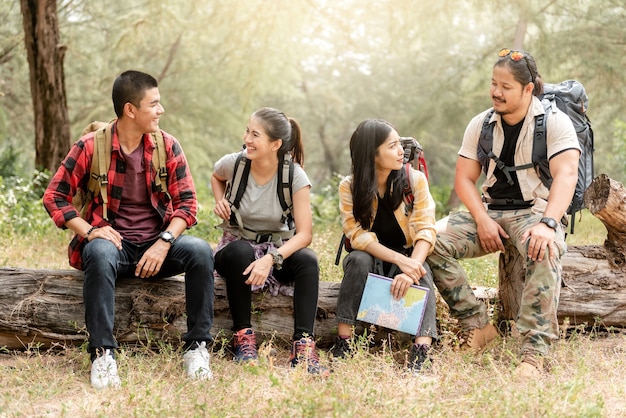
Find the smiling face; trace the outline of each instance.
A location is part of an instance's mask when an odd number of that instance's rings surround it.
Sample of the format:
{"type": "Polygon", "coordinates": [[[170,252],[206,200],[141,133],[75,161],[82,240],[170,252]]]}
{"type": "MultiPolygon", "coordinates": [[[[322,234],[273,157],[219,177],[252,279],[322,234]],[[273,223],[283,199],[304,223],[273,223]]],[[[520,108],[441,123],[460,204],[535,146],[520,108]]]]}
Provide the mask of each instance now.
{"type": "Polygon", "coordinates": [[[392,129],[389,135],[383,143],[376,150],[375,162],[376,170],[381,171],[388,172],[392,170],[399,170],[402,168],[404,161],[404,150],[400,141],[400,137],[395,129],[392,129]]]}
{"type": "Polygon", "coordinates": [[[278,150],[282,144],[282,140],[272,140],[266,132],[264,125],[259,118],[252,116],[249,121],[243,138],[247,151],[247,157],[251,160],[263,158],[266,158],[273,155],[277,155],[278,150]]]}
{"type": "Polygon", "coordinates": [[[160,94],[158,88],[154,87],[146,90],[144,96],[137,107],[133,103],[129,103],[136,125],[140,128],[143,133],[156,132],[159,128],[159,121],[161,116],[164,112],[164,109],[160,102],[160,94]]]}
{"type": "Polygon", "coordinates": [[[490,90],[490,94],[495,111],[503,117],[507,123],[512,124],[516,123],[523,119],[526,113],[532,97],[533,83],[529,83],[524,86],[516,80],[513,74],[506,65],[494,66],[490,90]]]}

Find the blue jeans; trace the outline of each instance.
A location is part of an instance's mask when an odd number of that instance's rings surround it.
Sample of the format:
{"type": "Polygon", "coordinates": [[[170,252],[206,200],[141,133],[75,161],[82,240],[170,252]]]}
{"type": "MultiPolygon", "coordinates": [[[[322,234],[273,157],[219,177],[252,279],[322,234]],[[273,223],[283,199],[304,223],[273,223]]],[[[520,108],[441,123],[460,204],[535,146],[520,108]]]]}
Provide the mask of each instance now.
{"type": "MultiPolygon", "coordinates": [[[[357,250],[353,250],[345,257],[343,262],[344,276],[342,280],[338,299],[336,316],[339,322],[351,325],[355,325],[359,307],[367,279],[368,273],[375,271],[375,258],[367,252],[357,250]]],[[[436,317],[436,299],[432,276],[427,264],[424,264],[427,274],[420,279],[419,285],[429,289],[428,297],[425,308],[421,327],[416,337],[421,336],[425,336],[437,338],[436,317]]]]}
{"type": "MultiPolygon", "coordinates": [[[[137,264],[143,254],[155,241],[137,244],[122,240],[123,249],[119,251],[110,241],[97,238],[86,244],[82,251],[83,263],[85,270],[83,292],[85,311],[85,320],[89,337],[88,351],[93,355],[100,348],[117,348],[117,342],[113,334],[115,307],[115,285],[118,277],[134,277],[137,264]]],[[[186,349],[194,342],[212,342],[210,331],[213,322],[214,282],[213,270],[214,264],[212,249],[206,241],[196,237],[180,235],[170,249],[159,273],[151,279],[167,277],[185,272],[185,294],[188,332],[183,335],[186,349]]],[[[137,280],[147,280],[138,277],[137,280]]]]}

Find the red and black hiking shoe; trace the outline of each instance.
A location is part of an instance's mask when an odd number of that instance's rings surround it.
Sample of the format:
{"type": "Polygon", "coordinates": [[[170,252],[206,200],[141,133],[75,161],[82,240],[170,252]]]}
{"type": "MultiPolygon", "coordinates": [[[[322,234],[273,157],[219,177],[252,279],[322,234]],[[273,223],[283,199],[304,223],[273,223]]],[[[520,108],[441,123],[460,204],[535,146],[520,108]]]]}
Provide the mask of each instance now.
{"type": "Polygon", "coordinates": [[[328,377],[330,373],[329,369],[321,365],[319,359],[319,355],[316,348],[315,342],[310,338],[301,338],[300,340],[294,341],[291,354],[289,360],[291,367],[295,367],[299,365],[306,365],[308,373],[322,377],[328,377]]]}
{"type": "Polygon", "coordinates": [[[233,340],[235,352],[234,359],[237,362],[247,363],[253,365],[258,358],[258,355],[256,345],[256,337],[254,331],[250,328],[244,328],[233,334],[234,342],[233,340]]]}

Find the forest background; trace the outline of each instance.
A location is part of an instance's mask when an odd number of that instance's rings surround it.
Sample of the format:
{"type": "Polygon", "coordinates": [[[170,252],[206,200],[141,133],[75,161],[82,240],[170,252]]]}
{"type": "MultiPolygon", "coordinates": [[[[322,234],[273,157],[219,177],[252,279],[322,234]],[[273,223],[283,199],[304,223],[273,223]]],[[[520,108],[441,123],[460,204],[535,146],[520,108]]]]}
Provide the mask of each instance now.
{"type": "MultiPolygon", "coordinates": [[[[350,173],[348,142],[353,129],[365,118],[378,117],[391,121],[403,136],[415,136],[427,152],[432,189],[442,208],[447,204],[453,181],[455,156],[469,119],[490,106],[489,87],[492,66],[501,47],[524,48],[532,53],[545,83],[572,78],[583,82],[590,97],[589,113],[596,136],[596,171],[621,181],[626,175],[625,51],[624,21],[626,6],[623,0],[566,0],[536,1],[440,0],[436,2],[389,0],[368,1],[288,0],[197,0],[187,1],[57,0],[57,14],[69,119],[69,137],[59,139],[63,156],[88,121],[113,119],[110,91],[113,79],[125,69],[139,69],[158,78],[165,113],[160,126],[177,137],[185,149],[198,189],[207,189],[214,162],[222,155],[239,149],[248,117],[258,106],[278,107],[301,123],[305,139],[306,167],[317,193],[333,182],[333,177],[350,173]]],[[[54,160],[51,167],[37,167],[33,109],[20,3],[14,0],[0,0],[0,157],[0,177],[29,177],[35,168],[55,169],[59,162],[54,160]]]]}
{"type": "MultiPolygon", "coordinates": [[[[596,137],[596,174],[604,173],[621,182],[626,178],[626,30],[625,0],[412,0],[158,0],[0,0],[0,266],[67,269],[66,245],[71,233],[56,228],[41,206],[41,195],[49,177],[87,122],[114,118],[109,90],[116,75],[127,69],[143,70],[157,77],[165,112],[160,126],[180,140],[189,161],[200,199],[199,224],[190,232],[214,242],[219,237],[209,185],[213,164],[222,155],[239,149],[249,115],[260,106],[278,107],[301,123],[305,139],[306,169],[314,184],[312,201],[316,225],[313,247],[320,257],[321,280],[340,281],[342,269],[333,265],[339,231],[336,180],[350,172],[349,137],[360,121],[376,116],[394,123],[401,135],[416,137],[427,152],[431,189],[438,205],[438,218],[455,206],[453,189],[454,163],[466,124],[476,114],[490,106],[489,89],[492,66],[501,47],[530,50],[546,83],[575,78],[584,84],[590,97],[589,113],[596,137]],[[58,65],[30,79],[25,29],[35,18],[21,12],[39,7],[47,11],[35,17],[58,25],[58,34],[48,32],[34,42],[51,47],[59,56],[58,65]],[[63,99],[58,101],[30,91],[44,78],[63,82],[63,99]],[[48,118],[43,111],[55,106],[62,111],[48,118]]],[[[506,335],[480,357],[455,350],[458,340],[447,328],[450,318],[439,314],[442,337],[435,350],[433,373],[422,378],[407,377],[400,372],[408,350],[383,345],[371,352],[368,339],[359,340],[352,361],[334,366],[329,380],[316,382],[286,366],[285,346],[271,342],[262,349],[271,355],[257,368],[243,369],[231,361],[229,333],[217,335],[212,360],[213,382],[192,384],[183,376],[178,346],[158,342],[142,347],[124,347],[119,358],[123,389],[104,394],[91,390],[88,377],[90,365],[84,347],[56,347],[48,351],[28,342],[19,354],[0,349],[0,416],[487,416],[624,417],[626,351],[622,331],[580,327],[560,339],[548,359],[550,371],[538,381],[515,382],[512,373],[518,362],[519,341],[506,335]]],[[[497,259],[497,254],[464,264],[472,284],[497,287],[497,259]]],[[[585,214],[567,245],[602,244],[606,232],[598,219],[585,214]]]]}

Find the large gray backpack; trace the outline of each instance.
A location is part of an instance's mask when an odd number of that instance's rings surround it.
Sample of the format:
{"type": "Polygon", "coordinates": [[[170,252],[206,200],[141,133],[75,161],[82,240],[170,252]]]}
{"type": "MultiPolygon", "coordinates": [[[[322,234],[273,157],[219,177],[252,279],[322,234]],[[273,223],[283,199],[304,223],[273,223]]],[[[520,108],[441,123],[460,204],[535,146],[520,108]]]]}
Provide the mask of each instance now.
{"type": "Polygon", "coordinates": [[[571,120],[576,131],[581,150],[578,172],[578,180],[573,198],[568,209],[567,213],[571,215],[571,233],[574,233],[575,214],[584,208],[583,196],[585,191],[593,179],[594,172],[593,154],[594,150],[594,137],[590,122],[586,112],[589,100],[584,87],[581,83],[575,80],[567,80],[557,84],[544,84],[544,94],[540,97],[546,111],[546,115],[538,115],[535,119],[535,129],[531,164],[511,167],[504,165],[492,151],[494,122],[489,123],[494,111],[493,108],[485,117],[478,144],[478,158],[486,174],[489,166],[489,160],[494,160],[498,166],[510,180],[509,172],[532,168],[536,170],[545,186],[550,188],[552,181],[549,169],[546,138],[547,126],[547,114],[551,111],[555,112],[557,108],[567,114],[571,120]]]}

